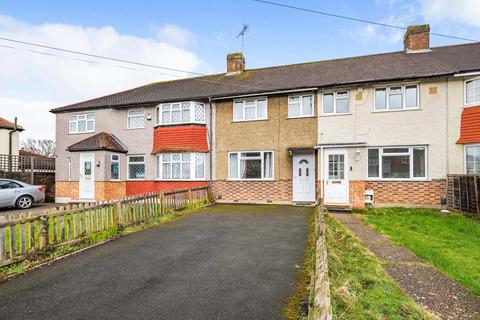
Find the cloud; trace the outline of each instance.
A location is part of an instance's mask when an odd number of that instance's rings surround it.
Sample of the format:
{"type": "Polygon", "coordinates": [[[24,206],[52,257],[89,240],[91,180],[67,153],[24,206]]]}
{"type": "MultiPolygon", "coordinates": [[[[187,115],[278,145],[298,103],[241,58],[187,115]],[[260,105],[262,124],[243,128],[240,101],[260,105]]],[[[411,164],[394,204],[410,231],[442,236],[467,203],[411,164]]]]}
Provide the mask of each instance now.
{"type": "Polygon", "coordinates": [[[480,4],[478,0],[421,0],[421,11],[426,20],[429,21],[439,22],[443,21],[458,22],[479,27],[480,25],[480,4]]]}
{"type": "MultiPolygon", "coordinates": [[[[9,115],[10,120],[13,116],[18,116],[19,120],[26,128],[23,138],[49,136],[54,130],[49,109],[145,84],[156,81],[177,78],[173,72],[146,68],[106,61],[17,44],[0,41],[0,112],[0,116],[9,115]],[[42,54],[33,53],[28,50],[46,53],[42,54]],[[16,47],[15,50],[4,46],[16,47]]],[[[48,23],[36,25],[29,24],[11,17],[0,15],[0,37],[10,38],[112,57],[190,71],[195,71],[199,68],[201,61],[195,53],[158,39],[144,38],[119,33],[113,27],[107,26],[98,28],[74,25],[48,23]]]]}
{"type": "Polygon", "coordinates": [[[160,28],[154,28],[157,34],[157,36],[160,40],[175,46],[184,47],[189,44],[195,43],[195,38],[193,34],[189,31],[178,26],[173,24],[168,24],[160,28]]]}

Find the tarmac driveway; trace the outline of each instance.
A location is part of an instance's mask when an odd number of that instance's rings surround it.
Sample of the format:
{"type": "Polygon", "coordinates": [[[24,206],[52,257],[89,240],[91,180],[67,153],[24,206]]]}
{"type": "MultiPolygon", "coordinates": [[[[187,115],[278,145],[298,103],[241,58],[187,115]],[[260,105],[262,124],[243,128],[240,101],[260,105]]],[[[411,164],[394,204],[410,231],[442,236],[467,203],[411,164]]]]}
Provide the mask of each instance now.
{"type": "Polygon", "coordinates": [[[296,279],[297,265],[301,265],[307,240],[307,227],[310,208],[281,206],[214,205],[166,224],[133,234],[67,258],[43,269],[35,271],[0,285],[0,318],[5,319],[213,319],[281,319],[283,306],[291,293],[296,279]]]}

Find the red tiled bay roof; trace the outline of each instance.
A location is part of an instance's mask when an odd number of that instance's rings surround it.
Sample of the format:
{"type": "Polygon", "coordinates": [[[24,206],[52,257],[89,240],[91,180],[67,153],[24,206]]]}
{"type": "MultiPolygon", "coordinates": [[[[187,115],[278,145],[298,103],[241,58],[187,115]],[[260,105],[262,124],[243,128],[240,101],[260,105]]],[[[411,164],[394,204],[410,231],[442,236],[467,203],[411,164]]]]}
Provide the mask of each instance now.
{"type": "Polygon", "coordinates": [[[209,151],[207,139],[207,130],[205,125],[183,125],[182,126],[164,127],[156,127],[154,130],[153,146],[152,153],[171,152],[207,152],[209,151]]]}
{"type": "Polygon", "coordinates": [[[66,149],[70,152],[87,151],[102,151],[100,150],[115,152],[123,153],[127,153],[128,149],[115,135],[104,132],[99,132],[101,133],[96,134],[78,142],[73,144],[66,149]]]}
{"type": "Polygon", "coordinates": [[[464,109],[462,113],[461,120],[461,130],[460,137],[456,144],[476,143],[480,142],[480,106],[475,107],[469,107],[464,109]]]}

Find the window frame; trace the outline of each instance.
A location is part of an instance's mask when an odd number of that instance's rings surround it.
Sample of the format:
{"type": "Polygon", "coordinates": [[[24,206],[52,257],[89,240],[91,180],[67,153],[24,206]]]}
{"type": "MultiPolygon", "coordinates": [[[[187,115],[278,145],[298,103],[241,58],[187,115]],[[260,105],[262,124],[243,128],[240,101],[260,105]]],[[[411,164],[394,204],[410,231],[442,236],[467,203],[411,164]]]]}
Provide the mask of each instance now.
{"type": "MultiPolygon", "coordinates": [[[[394,146],[384,146],[368,147],[366,153],[366,180],[369,181],[428,181],[428,145],[396,145],[394,146]],[[409,178],[382,178],[383,155],[384,155],[383,149],[390,149],[392,148],[408,148],[409,164],[409,178]],[[415,148],[423,148],[425,153],[425,173],[424,177],[414,177],[414,169],[413,152],[415,148]],[[368,169],[369,169],[369,162],[368,151],[374,149],[378,150],[378,159],[379,177],[370,177],[368,169]]],[[[407,154],[403,153],[388,153],[384,156],[404,156],[407,154]]]]}
{"type": "Polygon", "coordinates": [[[326,91],[321,93],[321,115],[324,116],[347,115],[352,114],[351,110],[350,99],[350,90],[346,89],[344,90],[326,91]],[[340,93],[347,93],[348,105],[348,112],[337,112],[337,95],[340,93]],[[333,94],[333,112],[329,113],[325,113],[324,110],[324,95],[330,95],[328,94],[333,94]]]}
{"type": "MultiPolygon", "coordinates": [[[[113,152],[110,156],[110,180],[113,181],[121,181],[121,166],[120,162],[121,162],[120,154],[114,153],[113,152]],[[114,162],[118,163],[118,177],[117,179],[113,179],[112,176],[112,165],[114,162]],[[113,156],[117,156],[118,158],[118,160],[113,160],[113,156]]],[[[145,163],[145,158],[144,161],[145,163]]]]}
{"type": "Polygon", "coordinates": [[[232,103],[232,122],[244,122],[257,121],[261,121],[268,120],[268,97],[264,96],[266,97],[254,97],[245,99],[234,99],[232,103]],[[249,101],[254,101],[256,118],[252,119],[245,119],[245,112],[246,102],[249,101]],[[263,118],[258,118],[258,101],[261,100],[265,100],[265,104],[266,108],[265,113],[265,117],[263,118]],[[236,119],[235,108],[235,104],[239,102],[242,102],[242,111],[243,119],[236,119]]]}
{"type": "Polygon", "coordinates": [[[146,179],[146,161],[145,154],[130,154],[132,155],[127,155],[127,180],[136,181],[141,181],[146,179]],[[133,157],[143,157],[143,162],[134,162],[137,163],[143,163],[144,167],[144,177],[142,178],[130,178],[130,158],[132,158],[133,157]]]}
{"type": "Polygon", "coordinates": [[[227,180],[232,181],[271,181],[275,180],[275,154],[274,150],[250,150],[246,151],[232,151],[228,152],[227,157],[227,180]],[[260,153],[261,167],[261,174],[262,178],[248,178],[244,179],[240,178],[240,162],[242,158],[240,153],[260,153]],[[272,169],[272,178],[264,178],[264,154],[269,152],[273,155],[271,157],[272,161],[271,165],[272,169]],[[237,176],[239,178],[230,178],[230,168],[231,167],[230,160],[230,154],[237,154],[237,171],[238,169],[237,176]]]}
{"type": "Polygon", "coordinates": [[[394,84],[389,85],[377,86],[373,87],[373,112],[396,112],[403,111],[416,110],[421,109],[420,104],[420,82],[408,82],[410,83],[394,84]],[[402,108],[398,109],[390,109],[390,89],[396,87],[402,87],[402,108]],[[406,107],[406,88],[410,86],[416,86],[417,91],[416,98],[416,107],[406,107]],[[386,96],[385,105],[385,109],[377,109],[376,100],[376,91],[381,89],[385,89],[386,96]]]}
{"type": "Polygon", "coordinates": [[[478,143],[474,143],[472,144],[465,144],[464,147],[464,173],[467,174],[476,174],[474,173],[467,173],[467,148],[470,147],[480,147],[480,144],[478,143]]]}
{"type": "Polygon", "coordinates": [[[194,101],[182,101],[178,102],[174,102],[162,103],[158,104],[155,108],[155,126],[166,126],[186,124],[206,124],[206,105],[204,102],[194,101]],[[177,103],[181,107],[179,108],[180,114],[180,121],[175,122],[171,121],[168,123],[163,123],[163,119],[162,115],[163,111],[163,106],[169,106],[170,120],[172,120],[172,105],[177,105],[177,103]],[[203,121],[199,121],[195,120],[195,110],[197,105],[202,105],[204,114],[203,121]],[[188,103],[189,107],[188,106],[189,112],[189,121],[183,122],[181,113],[182,111],[182,104],[185,104],[188,103]]]}
{"type": "MultiPolygon", "coordinates": [[[[163,152],[165,153],[160,153],[156,155],[156,180],[161,181],[206,181],[207,177],[207,158],[206,153],[192,152],[163,152]],[[180,158],[182,154],[190,154],[190,179],[180,178],[163,178],[163,154],[170,154],[171,156],[174,154],[180,154],[180,158]],[[196,178],[196,170],[195,161],[196,155],[203,155],[203,177],[199,178],[196,178]]],[[[180,163],[185,163],[181,159],[180,163]]],[[[171,164],[174,161],[170,161],[171,164]]]]}
{"type": "Polygon", "coordinates": [[[95,131],[95,121],[96,123],[95,117],[95,113],[85,113],[81,114],[69,114],[68,117],[68,133],[71,134],[79,134],[94,133],[95,131]],[[85,131],[78,132],[78,117],[85,117],[85,131]],[[71,131],[71,123],[73,122],[77,123],[76,124],[76,129],[75,131],[71,131]],[[93,123],[93,128],[92,130],[88,130],[88,123],[89,121],[93,123]],[[88,116],[89,116],[93,116],[93,119],[88,120],[88,116]],[[76,120],[72,121],[71,119],[72,117],[76,117],[76,120]]]}
{"type": "Polygon", "coordinates": [[[311,93],[307,94],[292,94],[288,95],[287,100],[287,118],[291,119],[300,118],[305,118],[314,117],[315,115],[315,95],[314,93],[311,93]],[[294,98],[292,97],[297,97],[299,98],[300,108],[300,115],[298,116],[291,116],[290,113],[290,98],[294,98]],[[303,99],[304,97],[308,97],[310,96],[312,100],[312,113],[310,114],[302,114],[303,108],[303,99]]]}
{"type": "Polygon", "coordinates": [[[133,108],[127,110],[127,130],[129,130],[144,129],[146,126],[146,117],[145,108],[133,108]],[[130,115],[130,112],[133,111],[138,111],[140,110],[144,111],[143,112],[142,116],[144,120],[144,123],[142,127],[130,127],[130,118],[140,117],[140,115],[130,115]]]}
{"type": "Polygon", "coordinates": [[[480,81],[480,77],[475,77],[470,79],[464,80],[464,107],[480,106],[480,100],[478,101],[467,103],[467,82],[474,81],[480,81]]]}

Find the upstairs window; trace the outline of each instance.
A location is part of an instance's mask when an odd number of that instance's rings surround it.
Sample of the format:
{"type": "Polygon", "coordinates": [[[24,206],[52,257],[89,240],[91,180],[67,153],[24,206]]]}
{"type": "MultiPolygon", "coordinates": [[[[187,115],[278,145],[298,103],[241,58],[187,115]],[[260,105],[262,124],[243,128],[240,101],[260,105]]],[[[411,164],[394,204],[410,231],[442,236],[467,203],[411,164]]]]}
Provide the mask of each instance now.
{"type": "Polygon", "coordinates": [[[205,123],[205,106],[203,103],[195,102],[189,101],[191,102],[172,103],[162,104],[156,107],[156,124],[159,125],[182,124],[183,123],[205,123]]]}
{"type": "Polygon", "coordinates": [[[480,103],[480,78],[476,78],[478,79],[469,80],[465,82],[465,104],[467,105],[476,104],[480,103]]]}
{"type": "Polygon", "coordinates": [[[426,179],[426,147],[418,146],[411,147],[394,147],[372,148],[368,149],[368,178],[373,179],[385,179],[389,180],[402,179],[426,179]]]}
{"type": "Polygon", "coordinates": [[[165,153],[157,155],[157,177],[161,180],[201,180],[205,179],[205,153],[165,153]]]}
{"type": "Polygon", "coordinates": [[[233,121],[244,121],[263,120],[267,119],[267,98],[258,98],[260,99],[255,99],[239,101],[234,101],[233,110],[233,121]]]}
{"type": "Polygon", "coordinates": [[[252,152],[233,152],[229,153],[229,179],[234,180],[269,180],[273,179],[273,151],[254,151],[252,152]]]}
{"type": "Polygon", "coordinates": [[[305,117],[314,116],[313,95],[309,95],[293,95],[288,97],[288,118],[305,117]]]}
{"type": "Polygon", "coordinates": [[[127,128],[130,129],[145,128],[145,110],[143,109],[131,109],[133,110],[128,110],[127,117],[127,128]]]}
{"type": "Polygon", "coordinates": [[[79,115],[70,115],[69,118],[69,133],[73,134],[80,133],[90,133],[95,131],[95,121],[94,114],[83,114],[79,115]]]}
{"type": "Polygon", "coordinates": [[[391,111],[409,109],[414,109],[419,107],[419,103],[418,84],[413,84],[411,85],[405,85],[391,86],[383,88],[375,88],[374,101],[374,107],[375,111],[391,111]]]}
{"type": "Polygon", "coordinates": [[[339,91],[341,92],[322,93],[323,115],[336,114],[347,114],[350,112],[349,105],[349,95],[348,91],[339,91]]]}

